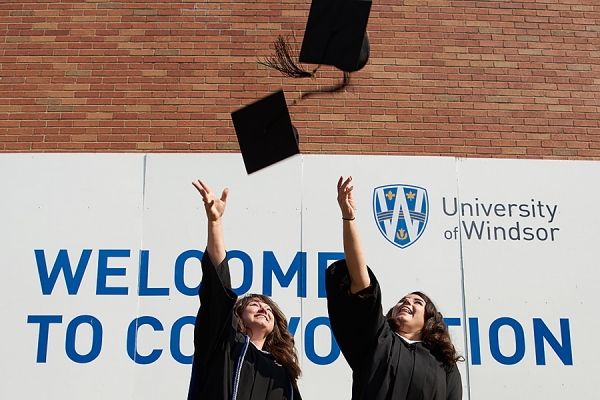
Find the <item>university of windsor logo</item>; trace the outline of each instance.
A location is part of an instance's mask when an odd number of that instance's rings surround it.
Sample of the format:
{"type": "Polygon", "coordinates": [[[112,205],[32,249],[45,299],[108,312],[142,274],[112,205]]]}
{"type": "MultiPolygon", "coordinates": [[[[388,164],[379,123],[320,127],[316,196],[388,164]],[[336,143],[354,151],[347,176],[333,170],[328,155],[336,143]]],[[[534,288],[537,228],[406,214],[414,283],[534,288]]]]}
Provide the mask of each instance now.
{"type": "Polygon", "coordinates": [[[427,223],[429,210],[427,190],[420,187],[408,185],[387,185],[374,188],[373,201],[373,211],[378,228],[384,237],[393,244],[400,248],[405,248],[417,241],[424,231],[427,223]]]}

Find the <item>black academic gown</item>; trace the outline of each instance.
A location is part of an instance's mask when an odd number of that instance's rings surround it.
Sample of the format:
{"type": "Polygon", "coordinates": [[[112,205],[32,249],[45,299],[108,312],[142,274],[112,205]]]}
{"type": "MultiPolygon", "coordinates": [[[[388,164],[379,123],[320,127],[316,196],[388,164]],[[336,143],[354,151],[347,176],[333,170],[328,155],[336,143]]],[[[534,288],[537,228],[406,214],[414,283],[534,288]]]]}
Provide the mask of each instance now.
{"type": "Polygon", "coordinates": [[[371,283],[370,287],[354,295],[349,292],[350,281],[345,260],[341,260],[329,266],[326,273],[326,284],[329,316],[332,330],[342,352],[353,372],[352,400],[462,400],[462,386],[460,374],[456,366],[446,367],[421,343],[408,344],[405,340],[391,330],[382,311],[380,286],[371,270],[369,272],[371,283]]]}
{"type": "Polygon", "coordinates": [[[188,400],[232,400],[236,373],[241,359],[241,366],[236,400],[302,400],[298,390],[293,388],[283,366],[277,363],[271,354],[258,349],[251,342],[247,342],[245,335],[238,331],[237,318],[232,311],[238,296],[231,290],[230,272],[226,258],[216,269],[205,251],[202,261],[203,280],[199,292],[201,305],[196,320],[194,332],[194,344],[195,348],[192,366],[192,373],[188,396],[188,400]]]}

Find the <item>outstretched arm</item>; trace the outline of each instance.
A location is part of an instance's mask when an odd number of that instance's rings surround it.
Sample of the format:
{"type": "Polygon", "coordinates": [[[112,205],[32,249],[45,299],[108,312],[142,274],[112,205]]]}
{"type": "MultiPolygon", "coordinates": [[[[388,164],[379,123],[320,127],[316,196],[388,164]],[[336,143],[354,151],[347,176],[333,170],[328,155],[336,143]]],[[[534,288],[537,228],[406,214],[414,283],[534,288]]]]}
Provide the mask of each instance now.
{"type": "Polygon", "coordinates": [[[226,257],[222,224],[222,217],[224,213],[229,189],[225,187],[219,199],[201,179],[196,182],[192,182],[193,186],[198,190],[201,195],[203,200],[208,221],[208,228],[207,251],[213,265],[218,266],[226,257]]]}
{"type": "Polygon", "coordinates": [[[346,262],[351,282],[350,293],[356,293],[366,288],[371,284],[368,272],[364,253],[355,221],[355,205],[352,194],[354,187],[350,185],[353,177],[348,177],[345,181],[341,176],[337,185],[338,194],[337,199],[342,213],[343,225],[343,243],[346,262]]]}

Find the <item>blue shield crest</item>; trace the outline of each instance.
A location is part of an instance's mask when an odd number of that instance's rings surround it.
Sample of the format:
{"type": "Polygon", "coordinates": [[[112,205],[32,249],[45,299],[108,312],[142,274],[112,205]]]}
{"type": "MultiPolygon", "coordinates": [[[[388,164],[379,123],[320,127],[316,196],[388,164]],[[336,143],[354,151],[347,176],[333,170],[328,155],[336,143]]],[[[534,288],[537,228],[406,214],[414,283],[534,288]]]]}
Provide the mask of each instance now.
{"type": "Polygon", "coordinates": [[[405,248],[417,241],[424,231],[427,223],[429,211],[428,196],[426,189],[415,186],[398,184],[375,187],[373,195],[373,212],[378,227],[383,236],[391,243],[400,248],[405,248]]]}

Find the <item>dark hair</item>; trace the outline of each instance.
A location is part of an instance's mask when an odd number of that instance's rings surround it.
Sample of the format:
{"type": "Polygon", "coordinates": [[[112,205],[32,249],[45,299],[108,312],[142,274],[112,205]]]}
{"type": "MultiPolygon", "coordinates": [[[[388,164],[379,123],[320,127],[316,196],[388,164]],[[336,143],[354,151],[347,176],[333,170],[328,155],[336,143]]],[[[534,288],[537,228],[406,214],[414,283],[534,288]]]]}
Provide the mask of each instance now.
{"type": "MultiPolygon", "coordinates": [[[[428,296],[421,292],[416,291],[411,293],[420,296],[425,302],[425,321],[422,330],[422,335],[421,339],[424,344],[431,352],[434,356],[442,361],[449,367],[453,366],[459,361],[464,361],[464,357],[460,356],[453,345],[448,331],[443,319],[443,315],[439,312],[433,302],[428,296]]],[[[398,332],[400,327],[399,322],[395,319],[391,318],[393,309],[392,307],[386,315],[387,321],[393,331],[398,332]]]]}
{"type": "Polygon", "coordinates": [[[248,294],[239,298],[234,306],[234,312],[237,317],[239,331],[245,334],[247,329],[243,322],[242,315],[247,306],[252,300],[257,299],[270,306],[274,316],[274,324],[273,331],[267,336],[262,349],[272,354],[279,363],[282,364],[294,387],[297,388],[297,380],[301,373],[293,336],[289,333],[287,320],[284,314],[273,300],[267,296],[259,294],[248,294]]]}

